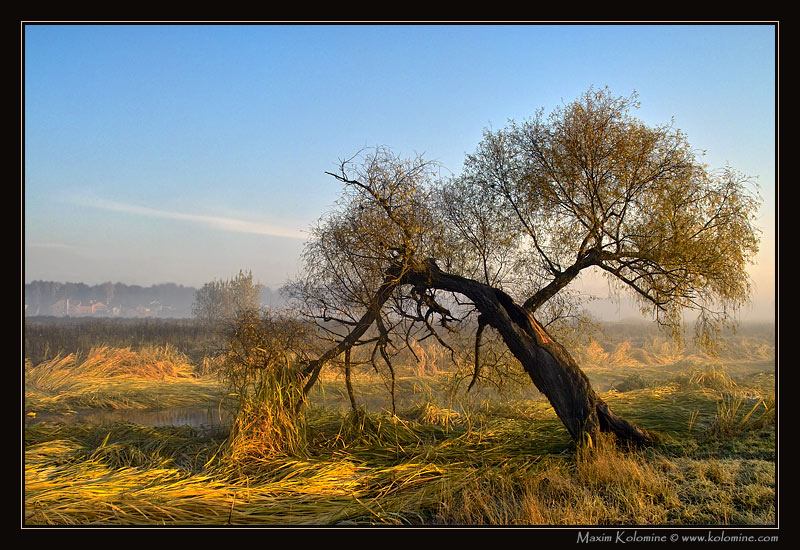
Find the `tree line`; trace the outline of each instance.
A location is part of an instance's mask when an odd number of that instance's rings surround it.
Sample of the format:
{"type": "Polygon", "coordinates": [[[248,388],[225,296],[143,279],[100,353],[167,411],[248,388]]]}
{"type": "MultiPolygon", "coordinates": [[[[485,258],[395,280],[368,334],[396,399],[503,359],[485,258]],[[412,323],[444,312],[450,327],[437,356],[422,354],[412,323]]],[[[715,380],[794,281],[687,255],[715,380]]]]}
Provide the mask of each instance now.
{"type": "MultiPolygon", "coordinates": [[[[151,316],[162,317],[185,318],[193,317],[193,306],[198,289],[173,283],[144,286],[107,282],[96,285],[90,285],[83,283],[43,281],[36,280],[24,285],[24,316],[64,316],[68,314],[65,308],[67,299],[72,306],[80,304],[84,306],[97,303],[103,303],[108,308],[97,312],[95,316],[141,316],[146,308],[151,316]]],[[[280,303],[280,294],[267,287],[262,287],[258,298],[263,305],[276,305],[280,303]]]]}

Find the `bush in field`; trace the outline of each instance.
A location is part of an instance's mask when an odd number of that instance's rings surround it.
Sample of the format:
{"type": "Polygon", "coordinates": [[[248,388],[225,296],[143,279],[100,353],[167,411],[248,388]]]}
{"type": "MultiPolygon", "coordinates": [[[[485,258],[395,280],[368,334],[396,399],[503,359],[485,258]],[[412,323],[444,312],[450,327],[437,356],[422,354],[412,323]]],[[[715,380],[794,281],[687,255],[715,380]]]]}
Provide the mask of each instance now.
{"type": "Polygon", "coordinates": [[[305,334],[306,327],[297,320],[269,311],[260,312],[253,308],[241,310],[225,335],[226,349],[218,370],[219,375],[235,399],[235,418],[228,444],[229,457],[237,463],[252,463],[278,455],[302,454],[305,444],[305,420],[298,404],[303,400],[300,366],[304,360],[305,334]]]}

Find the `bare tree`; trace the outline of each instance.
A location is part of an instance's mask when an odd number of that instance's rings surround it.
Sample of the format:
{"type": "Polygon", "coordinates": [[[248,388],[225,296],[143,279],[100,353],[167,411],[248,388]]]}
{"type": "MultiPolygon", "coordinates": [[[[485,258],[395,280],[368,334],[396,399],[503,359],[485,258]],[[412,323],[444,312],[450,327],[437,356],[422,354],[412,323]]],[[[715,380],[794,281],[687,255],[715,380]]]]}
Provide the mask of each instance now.
{"type": "Polygon", "coordinates": [[[532,119],[495,132],[487,130],[475,153],[468,156],[461,176],[437,182],[433,165],[420,158],[404,159],[383,148],[341,162],[339,172],[330,174],[345,186],[339,208],[320,221],[306,250],[307,277],[291,286],[311,316],[328,324],[333,337],[330,349],[307,364],[306,393],[326,364],[352,348],[370,342],[381,352],[397,333],[408,339],[432,336],[446,345],[447,330],[466,317],[476,315],[475,368],[478,374],[481,337],[485,329],[495,330],[536,386],[547,397],[572,437],[578,441],[604,430],[635,444],[652,441],[653,435],[614,414],[594,390],[573,357],[538,320],[554,302],[564,312],[566,289],[585,270],[596,269],[636,297],[657,322],[679,333],[682,310],[698,311],[705,340],[713,337],[713,329],[749,298],[747,267],[758,247],[758,235],[752,224],[759,200],[744,178],[728,168],[715,174],[700,162],[683,133],[668,126],[650,127],[630,115],[636,98],[613,98],[607,90],[592,90],[545,118],[541,112],[532,119]]]}

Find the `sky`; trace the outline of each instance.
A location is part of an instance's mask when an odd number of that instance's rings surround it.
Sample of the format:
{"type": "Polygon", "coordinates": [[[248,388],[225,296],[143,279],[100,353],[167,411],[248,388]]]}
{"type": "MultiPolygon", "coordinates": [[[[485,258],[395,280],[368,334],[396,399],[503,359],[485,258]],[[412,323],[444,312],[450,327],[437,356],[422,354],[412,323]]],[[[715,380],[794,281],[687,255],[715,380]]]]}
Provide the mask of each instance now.
{"type": "MultiPolygon", "coordinates": [[[[775,24],[731,25],[532,24],[522,25],[75,25],[27,24],[22,27],[23,99],[22,261],[24,282],[39,280],[99,284],[107,281],[146,286],[170,282],[195,287],[248,270],[262,283],[276,289],[301,270],[300,257],[309,227],[334,206],[342,188],[327,172],[365,147],[386,146],[405,156],[420,154],[441,164],[444,175],[460,173],[465,156],[475,150],[486,127],[499,128],[569,102],[591,88],[607,87],[616,96],[638,95],[641,107],[632,114],[653,125],[675,122],[712,169],[730,166],[754,178],[764,202],[756,225],[762,230],[761,250],[751,271],[755,293],[744,317],[769,318],[775,314],[777,235],[777,41],[775,24]]],[[[604,283],[589,279],[581,284],[606,296],[604,283]]]]}

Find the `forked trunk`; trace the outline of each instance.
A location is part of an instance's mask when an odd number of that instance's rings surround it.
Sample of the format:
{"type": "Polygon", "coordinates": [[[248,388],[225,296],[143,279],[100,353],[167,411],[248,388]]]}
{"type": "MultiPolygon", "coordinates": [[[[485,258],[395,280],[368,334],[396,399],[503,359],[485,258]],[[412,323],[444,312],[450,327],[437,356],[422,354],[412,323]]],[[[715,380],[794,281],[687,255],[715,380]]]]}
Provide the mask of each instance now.
{"type": "Polygon", "coordinates": [[[581,443],[588,436],[594,439],[596,434],[601,431],[614,433],[620,440],[636,444],[646,444],[654,441],[654,435],[614,414],[592,388],[588,378],[565,348],[550,336],[525,309],[518,305],[504,292],[476,281],[441,271],[432,261],[413,266],[402,275],[403,282],[454,292],[467,296],[481,313],[484,322],[497,330],[510,350],[520,362],[536,386],[549,400],[558,416],[574,440],[581,443]]]}
{"type": "MultiPolygon", "coordinates": [[[[518,359],[538,390],[546,396],[575,442],[583,443],[588,437],[594,439],[598,432],[612,432],[622,441],[637,444],[646,444],[656,441],[652,434],[614,414],[593,389],[588,378],[565,348],[551,337],[523,307],[515,303],[512,298],[502,291],[477,281],[441,271],[431,259],[425,262],[415,262],[390,270],[367,310],[348,336],[306,367],[304,374],[308,379],[303,390],[304,397],[313,385],[326,362],[349,350],[377,319],[380,310],[397,287],[408,284],[416,287],[445,290],[466,296],[474,303],[481,315],[482,322],[496,329],[513,355],[518,359]]],[[[296,408],[301,407],[304,399],[297,401],[296,408]]]]}

